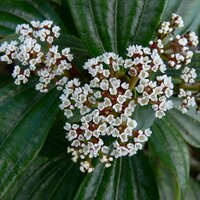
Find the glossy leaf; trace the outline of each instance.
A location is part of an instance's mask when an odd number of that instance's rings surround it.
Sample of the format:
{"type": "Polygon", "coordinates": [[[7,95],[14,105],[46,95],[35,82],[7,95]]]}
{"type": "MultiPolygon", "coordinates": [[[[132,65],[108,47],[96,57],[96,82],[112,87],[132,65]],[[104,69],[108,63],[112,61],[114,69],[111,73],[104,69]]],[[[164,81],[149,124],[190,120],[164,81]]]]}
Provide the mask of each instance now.
{"type": "Polygon", "coordinates": [[[140,152],[138,154],[130,158],[121,158],[116,161],[115,160],[113,164],[109,169],[105,169],[102,164],[98,164],[95,170],[92,174],[88,174],[85,178],[81,184],[79,189],[76,195],[75,200],[98,200],[102,199],[107,200],[114,199],[125,200],[123,199],[141,200],[139,199],[148,200],[153,200],[158,199],[158,193],[154,178],[150,167],[145,156],[140,152]]]}
{"type": "Polygon", "coordinates": [[[67,147],[69,146],[68,142],[66,138],[66,130],[64,130],[64,126],[66,121],[66,117],[63,115],[63,111],[61,110],[60,110],[57,117],[55,121],[52,125],[50,130],[49,131],[48,136],[46,139],[45,143],[42,148],[40,152],[40,155],[50,158],[51,157],[58,157],[56,156],[65,153],[67,157],[68,154],[70,158],[71,156],[71,155],[66,153],[67,152],[67,147]]]}
{"type": "Polygon", "coordinates": [[[71,160],[67,159],[65,154],[60,154],[62,155],[58,155],[52,159],[48,159],[44,157],[40,157],[36,158],[30,166],[14,184],[10,189],[6,195],[4,199],[7,200],[13,199],[17,200],[26,199],[31,199],[35,200],[46,199],[57,200],[57,199],[61,200],[63,199],[67,200],[72,199],[75,191],[75,186],[78,187],[83,176],[75,164],[72,163],[71,160]]]}
{"type": "Polygon", "coordinates": [[[167,2],[166,0],[165,7],[162,17],[162,21],[167,20],[169,20],[171,16],[172,13],[176,13],[177,11],[180,7],[182,3],[182,0],[168,0],[167,2]]]}
{"type": "MultiPolygon", "coordinates": [[[[156,169],[157,173],[157,181],[159,189],[160,199],[165,200],[169,200],[176,199],[175,193],[176,193],[175,189],[176,189],[174,176],[173,175],[170,171],[166,169],[163,165],[159,164],[156,169]]],[[[189,181],[185,198],[183,199],[186,200],[197,200],[199,199],[200,191],[200,184],[196,181],[191,178],[190,177],[189,181]]]]}
{"type": "Polygon", "coordinates": [[[0,89],[0,158],[0,184],[1,198],[8,188],[14,181],[17,177],[29,164],[36,156],[41,148],[45,140],[48,133],[49,129],[56,118],[59,109],[57,100],[58,96],[58,92],[55,90],[50,91],[49,93],[44,95],[37,92],[32,88],[33,83],[18,87],[13,84],[9,84],[4,87],[0,89]]]}
{"type": "MultiPolygon", "coordinates": [[[[6,200],[15,199],[75,199],[100,199],[125,199],[152,200],[159,199],[159,196],[153,174],[146,158],[141,152],[130,158],[119,159],[113,162],[113,166],[106,170],[100,163],[94,173],[86,175],[82,183],[82,175],[78,169],[78,165],[73,164],[67,157],[66,150],[67,146],[63,129],[63,117],[58,117],[58,93],[54,90],[45,95],[39,93],[33,90],[34,80],[30,84],[18,87],[11,84],[1,84],[0,95],[0,197],[6,200]],[[40,150],[40,156],[34,160],[40,150]]],[[[181,14],[185,20],[186,28],[180,31],[184,32],[189,28],[196,29],[198,24],[199,0],[133,0],[124,1],[120,0],[84,0],[61,0],[68,4],[77,29],[85,46],[77,37],[70,35],[64,35],[56,41],[60,48],[70,47],[78,60],[74,64],[82,67],[82,62],[78,56],[82,55],[85,59],[88,55],[85,45],[91,54],[96,56],[106,51],[113,51],[121,55],[125,54],[127,46],[131,44],[139,44],[146,45],[154,36],[161,19],[168,20],[172,12],[181,14]]],[[[195,147],[199,147],[199,133],[198,135],[199,120],[191,113],[183,117],[179,110],[175,109],[170,111],[165,119],[157,122],[153,127],[153,136],[149,141],[154,153],[168,170],[160,170],[160,178],[165,180],[159,185],[160,193],[160,199],[164,199],[168,193],[175,193],[169,198],[184,199],[188,182],[189,166],[187,147],[182,138],[195,147]],[[173,187],[165,188],[165,183],[173,187]],[[173,180],[167,180],[170,176],[173,180]]],[[[46,0],[1,0],[0,9],[0,37],[13,33],[18,23],[26,23],[32,20],[52,19],[54,23],[60,25],[65,34],[67,20],[59,18],[54,10],[46,0]]],[[[145,129],[151,126],[155,119],[153,111],[145,107],[137,107],[135,116],[139,124],[138,128],[145,129]]],[[[186,197],[200,195],[191,189],[199,190],[196,183],[191,186],[186,197]]],[[[195,65],[199,78],[199,60],[195,65]]],[[[177,77],[173,70],[172,77],[177,77]]],[[[78,115],[74,120],[79,121],[78,115]]],[[[62,12],[69,12],[68,8],[62,12]]],[[[6,40],[12,39],[11,35],[6,40]]],[[[62,1],[52,0],[58,2],[62,1]]]]}
{"type": "Polygon", "coordinates": [[[73,164],[70,160],[67,159],[65,154],[59,154],[53,158],[38,157],[14,184],[5,196],[5,200],[13,199],[17,200],[26,199],[67,199],[85,199],[110,199],[136,199],[153,200],[158,199],[158,193],[154,178],[146,157],[141,152],[131,158],[119,159],[113,163],[112,167],[105,169],[102,164],[98,165],[94,173],[86,175],[83,180],[84,174],[80,172],[77,165],[73,164]]]}
{"type": "Polygon", "coordinates": [[[169,200],[176,199],[176,188],[177,190],[176,183],[176,179],[173,173],[168,169],[161,163],[158,163],[155,170],[156,170],[156,178],[159,191],[160,197],[160,199],[165,200],[169,200]]]}
{"type": "MultiPolygon", "coordinates": [[[[175,197],[176,191],[175,192],[176,186],[176,181],[174,176],[162,163],[158,163],[158,164],[156,167],[156,176],[157,184],[159,189],[160,199],[165,200],[169,200],[176,199],[176,195],[175,197]]],[[[188,184],[186,195],[184,199],[185,200],[197,200],[199,199],[200,191],[200,184],[190,177],[188,184]]]]}
{"type": "Polygon", "coordinates": [[[199,200],[200,194],[200,183],[196,181],[191,178],[190,177],[189,185],[185,200],[199,200]]]}
{"type": "Polygon", "coordinates": [[[71,35],[63,34],[61,34],[59,38],[55,40],[55,44],[59,46],[60,50],[62,48],[70,47],[70,48],[72,52],[72,53],[76,53],[76,56],[84,55],[88,55],[88,52],[84,45],[83,45],[81,40],[75,36],[71,35]]]}
{"type": "Polygon", "coordinates": [[[31,22],[29,21],[34,20],[38,20],[43,21],[41,20],[49,19],[53,20],[55,24],[61,26],[62,30],[62,32],[66,32],[66,29],[62,22],[56,13],[46,0],[33,0],[35,1],[29,0],[19,0],[21,1],[15,0],[1,0],[0,7],[0,37],[2,37],[14,32],[17,25],[18,24],[31,22]]]}
{"type": "Polygon", "coordinates": [[[197,30],[199,26],[199,21],[200,11],[199,13],[200,1],[198,0],[184,0],[186,1],[181,1],[179,6],[176,12],[178,14],[183,17],[184,23],[184,28],[179,31],[181,33],[183,33],[189,30],[193,31],[197,31],[197,30]]]}
{"type": "Polygon", "coordinates": [[[177,190],[176,195],[176,199],[184,199],[187,187],[189,174],[189,156],[188,152],[187,147],[179,132],[173,124],[169,121],[168,117],[165,117],[164,119],[156,121],[152,128],[153,133],[149,141],[154,153],[165,166],[172,172],[176,179],[176,184],[177,190]]]}
{"type": "Polygon", "coordinates": [[[168,112],[169,120],[170,118],[171,123],[173,123],[180,132],[184,139],[191,145],[197,148],[200,148],[200,136],[199,132],[200,124],[200,116],[196,113],[195,108],[190,108],[188,112],[188,113],[183,114],[179,108],[179,105],[181,105],[181,100],[175,100],[175,99],[173,100],[174,104],[174,109],[168,112]]]}
{"type": "Polygon", "coordinates": [[[88,0],[84,1],[78,0],[73,0],[67,1],[69,5],[77,28],[83,41],[92,55],[98,55],[106,51],[111,51],[122,54],[126,51],[126,49],[129,44],[136,43],[140,44],[147,45],[149,40],[152,38],[155,31],[160,21],[161,15],[165,4],[165,0],[158,0],[145,1],[147,0],[137,1],[139,0],[134,1],[130,0],[126,1],[114,0],[108,1],[104,0],[100,1],[92,1],[88,0]]]}
{"type": "Polygon", "coordinates": [[[167,0],[165,6],[165,11],[164,9],[162,20],[169,20],[171,16],[172,13],[174,13],[178,14],[183,18],[185,26],[183,29],[181,27],[178,31],[179,33],[183,33],[189,30],[196,31],[197,31],[199,24],[199,8],[200,4],[199,0],[192,0],[194,1],[188,0],[167,0]]]}

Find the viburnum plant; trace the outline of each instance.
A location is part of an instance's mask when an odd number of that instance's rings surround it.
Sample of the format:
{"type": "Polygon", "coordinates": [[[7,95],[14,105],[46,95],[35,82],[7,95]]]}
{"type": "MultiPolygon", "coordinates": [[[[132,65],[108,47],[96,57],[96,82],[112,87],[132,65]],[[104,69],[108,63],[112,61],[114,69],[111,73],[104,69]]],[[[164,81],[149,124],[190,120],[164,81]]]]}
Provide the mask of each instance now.
{"type": "MultiPolygon", "coordinates": [[[[188,148],[191,152],[191,161],[200,162],[195,159],[195,149],[200,147],[199,129],[200,125],[200,98],[199,65],[192,61],[193,56],[198,58],[198,37],[195,32],[184,28],[184,21],[180,15],[174,14],[169,15],[174,9],[166,7],[160,2],[152,7],[150,3],[144,3],[144,7],[149,6],[150,12],[142,8],[140,17],[133,14],[131,8],[136,12],[139,7],[130,1],[126,2],[129,8],[117,1],[112,8],[113,2],[83,1],[50,2],[57,9],[63,10],[63,5],[70,13],[67,21],[74,31],[75,36],[79,32],[81,39],[67,35],[63,35],[58,18],[41,20],[36,17],[26,23],[20,23],[15,28],[15,34],[7,37],[0,42],[0,61],[12,66],[7,74],[13,76],[15,86],[4,81],[0,90],[0,133],[1,137],[0,144],[0,170],[0,189],[2,193],[0,197],[7,199],[125,199],[189,199],[193,196],[197,195],[198,191],[192,192],[192,187],[200,188],[198,183],[193,180],[189,180],[189,159],[188,148]],[[169,10],[165,21],[160,17],[154,22],[154,16],[148,16],[153,19],[147,24],[143,21],[146,14],[151,12],[158,12],[156,5],[169,10]],[[133,39],[126,34],[122,36],[123,29],[118,29],[121,23],[127,20],[136,20],[137,24],[127,24],[127,31],[130,36],[133,28],[133,39]],[[110,19],[109,27],[114,24],[115,28],[106,30],[102,26],[110,19]],[[152,35],[147,31],[141,32],[142,38],[137,32],[145,26],[145,30],[151,29],[152,35]],[[105,18],[100,17],[100,13],[106,13],[105,18]],[[111,45],[110,49],[106,43],[107,39],[111,45]],[[169,198],[167,192],[169,187],[171,192],[169,198]],[[124,46],[118,52],[119,45],[124,46]],[[86,48],[80,43],[84,41],[86,48]],[[126,13],[120,12],[124,9],[126,13]]],[[[7,4],[11,11],[16,3],[17,9],[22,8],[24,3],[28,7],[32,5],[29,1],[17,2],[7,4]]],[[[46,1],[44,8],[54,11],[46,1]]],[[[198,171],[191,174],[193,178],[199,178],[198,171]]],[[[7,6],[6,0],[2,8],[7,6]]],[[[39,5],[37,0],[33,5],[39,5]]],[[[2,34],[7,32],[5,27],[2,34]]],[[[59,16],[66,16],[63,12],[59,16]]]]}

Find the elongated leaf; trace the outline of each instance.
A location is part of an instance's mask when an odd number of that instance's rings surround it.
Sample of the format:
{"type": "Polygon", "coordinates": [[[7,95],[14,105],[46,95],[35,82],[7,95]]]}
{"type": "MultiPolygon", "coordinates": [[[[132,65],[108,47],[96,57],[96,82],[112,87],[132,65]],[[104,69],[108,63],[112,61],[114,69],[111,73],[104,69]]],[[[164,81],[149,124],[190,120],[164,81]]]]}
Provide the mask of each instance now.
{"type": "Polygon", "coordinates": [[[190,108],[188,112],[188,113],[183,114],[179,108],[180,104],[181,106],[181,101],[182,100],[176,99],[173,100],[174,104],[174,109],[168,112],[168,115],[170,119],[171,123],[173,123],[180,132],[184,139],[191,145],[195,147],[200,148],[200,136],[199,132],[200,124],[200,116],[196,113],[195,108],[190,108]]]}
{"type": "Polygon", "coordinates": [[[176,13],[180,6],[181,6],[182,0],[169,0],[167,1],[166,2],[165,7],[162,17],[162,21],[165,20],[169,20],[171,16],[172,13],[176,13]]]}
{"type": "Polygon", "coordinates": [[[40,157],[36,158],[30,166],[14,184],[10,189],[4,198],[5,200],[16,199],[14,200],[31,199],[35,200],[46,199],[57,200],[57,199],[61,200],[63,199],[67,200],[72,199],[75,191],[75,186],[78,187],[82,179],[82,175],[76,165],[72,163],[69,159],[67,159],[65,154],[61,154],[52,159],[48,159],[44,157],[40,157]]]}
{"type": "Polygon", "coordinates": [[[180,29],[179,33],[183,33],[191,29],[193,31],[197,31],[199,27],[200,23],[199,20],[200,12],[199,14],[200,1],[198,0],[184,0],[186,1],[181,1],[181,2],[176,12],[178,14],[182,16],[185,24],[184,29],[180,29]]]}
{"type": "Polygon", "coordinates": [[[200,121],[197,120],[193,118],[186,114],[184,114],[180,111],[176,109],[174,109],[168,113],[168,117],[169,116],[171,121],[176,127],[180,132],[184,139],[190,144],[195,147],[200,148],[200,136],[199,131],[200,125],[200,121]]]}
{"type": "Polygon", "coordinates": [[[63,32],[66,32],[66,29],[62,22],[59,18],[56,13],[49,4],[48,1],[44,0],[33,0],[35,1],[29,0],[1,0],[0,7],[0,37],[2,37],[9,34],[14,32],[17,25],[18,24],[30,22],[32,20],[40,20],[50,19],[54,21],[54,23],[61,26],[63,32]]]}
{"type": "Polygon", "coordinates": [[[63,48],[70,47],[72,51],[72,52],[77,54],[77,56],[84,55],[88,55],[88,52],[84,45],[83,45],[81,40],[78,38],[72,35],[62,34],[61,35],[58,39],[55,40],[55,44],[59,46],[59,48],[63,48]]]}
{"type": "Polygon", "coordinates": [[[183,33],[190,29],[194,31],[197,31],[198,26],[200,25],[199,20],[199,8],[200,4],[199,0],[177,0],[168,0],[167,2],[166,0],[165,10],[163,13],[163,19],[161,20],[169,20],[172,13],[176,13],[182,16],[183,19],[185,23],[185,28],[181,29],[179,29],[178,33],[183,33]]]}
{"type": "Polygon", "coordinates": [[[0,158],[0,184],[1,198],[7,189],[13,182],[17,178],[18,174],[24,170],[35,157],[38,153],[42,146],[46,138],[49,129],[56,118],[58,111],[58,93],[55,89],[45,95],[39,94],[33,89],[31,89],[32,84],[25,86],[17,87],[12,84],[10,84],[0,89],[0,158]]]}
{"type": "Polygon", "coordinates": [[[190,177],[189,185],[185,200],[198,200],[200,196],[200,183],[199,183],[191,178],[190,177]]]}
{"type": "Polygon", "coordinates": [[[144,155],[141,152],[131,158],[127,158],[121,159],[121,158],[114,162],[110,168],[106,169],[101,165],[103,164],[98,164],[94,172],[94,173],[87,175],[81,185],[74,200],[96,200],[105,199],[103,200],[117,199],[121,200],[128,199],[133,199],[131,200],[139,199],[144,199],[142,200],[150,199],[154,199],[152,200],[158,199],[158,193],[153,176],[151,169],[144,155]]]}
{"type": "MultiPolygon", "coordinates": [[[[175,180],[173,175],[170,171],[166,169],[166,167],[160,163],[157,167],[156,169],[157,175],[157,182],[159,190],[160,195],[160,199],[165,200],[169,200],[176,199],[175,194],[175,188],[176,188],[175,184],[175,180]]],[[[200,191],[200,184],[198,183],[190,177],[188,186],[186,194],[185,200],[197,200],[199,199],[200,191]]]]}
{"type": "Polygon", "coordinates": [[[158,188],[159,189],[160,199],[165,200],[169,200],[176,199],[176,180],[172,172],[165,167],[162,163],[158,163],[156,167],[156,176],[158,188]]]}
{"type": "Polygon", "coordinates": [[[91,54],[96,55],[103,53],[101,52],[110,51],[124,53],[129,43],[137,43],[147,45],[149,40],[152,38],[157,26],[158,26],[163,9],[165,4],[165,0],[150,0],[152,1],[144,0],[137,0],[135,1],[129,0],[125,1],[117,0],[106,1],[108,0],[97,1],[85,0],[87,1],[75,0],[68,1],[77,29],[91,54]]]}
{"type": "Polygon", "coordinates": [[[181,135],[174,125],[169,121],[168,117],[165,117],[164,119],[156,121],[152,128],[153,132],[153,133],[150,139],[150,143],[156,156],[160,159],[167,168],[172,172],[176,179],[176,184],[177,188],[176,199],[184,199],[187,187],[189,174],[189,156],[186,144],[184,142],[181,135]]]}
{"type": "MultiPolygon", "coordinates": [[[[66,119],[64,115],[63,116],[63,111],[60,110],[60,111],[54,123],[49,131],[48,137],[47,137],[44,145],[40,152],[40,155],[50,158],[51,157],[57,157],[57,155],[61,154],[66,153],[67,149],[68,145],[69,146],[68,142],[66,138],[66,132],[63,127],[64,127],[66,119]]],[[[66,156],[68,155],[67,153],[66,156]]],[[[69,156],[70,158],[70,155],[69,156]]]]}
{"type": "Polygon", "coordinates": [[[140,152],[139,154],[131,159],[128,158],[124,159],[120,159],[116,162],[114,162],[112,167],[106,170],[101,164],[97,166],[97,168],[94,173],[88,175],[87,174],[82,183],[83,174],[79,170],[76,165],[69,160],[66,159],[66,155],[58,155],[54,158],[48,159],[39,157],[33,162],[25,173],[16,182],[6,195],[5,200],[13,199],[17,200],[26,199],[31,199],[35,200],[42,199],[68,199],[77,199],[110,199],[137,199],[139,200],[144,199],[153,200],[158,199],[158,192],[156,188],[155,183],[151,169],[145,156],[140,152]]]}

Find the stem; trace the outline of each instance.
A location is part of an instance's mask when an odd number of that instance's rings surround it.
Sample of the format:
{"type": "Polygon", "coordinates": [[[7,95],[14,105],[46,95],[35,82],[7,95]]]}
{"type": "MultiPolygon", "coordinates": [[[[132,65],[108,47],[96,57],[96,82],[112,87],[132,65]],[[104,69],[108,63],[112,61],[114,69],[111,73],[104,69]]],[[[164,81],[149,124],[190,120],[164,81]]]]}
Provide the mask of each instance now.
{"type": "Polygon", "coordinates": [[[194,91],[200,91],[200,83],[196,83],[192,84],[188,83],[182,83],[181,85],[180,83],[180,88],[187,90],[194,91]]]}
{"type": "Polygon", "coordinates": [[[181,85],[183,82],[183,80],[178,78],[172,78],[172,81],[174,85],[181,85]]]}
{"type": "Polygon", "coordinates": [[[130,86],[130,90],[133,90],[135,87],[139,79],[137,78],[139,77],[132,77],[129,82],[130,86]]]}

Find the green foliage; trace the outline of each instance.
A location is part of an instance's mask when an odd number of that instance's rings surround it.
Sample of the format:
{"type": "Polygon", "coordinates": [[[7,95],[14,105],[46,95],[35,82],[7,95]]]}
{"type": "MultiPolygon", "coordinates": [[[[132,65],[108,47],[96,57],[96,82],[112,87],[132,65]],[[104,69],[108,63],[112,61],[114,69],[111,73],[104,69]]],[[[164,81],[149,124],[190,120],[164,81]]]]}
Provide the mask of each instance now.
{"type": "Polygon", "coordinates": [[[81,37],[88,49],[91,54],[97,56],[103,52],[110,51],[122,54],[126,51],[127,46],[132,43],[135,43],[147,45],[149,40],[151,39],[160,21],[165,2],[164,0],[158,1],[144,1],[146,0],[138,1],[126,1],[126,4],[124,1],[114,0],[108,1],[104,0],[100,1],[92,1],[88,0],[84,1],[78,0],[72,1],[67,1],[69,5],[78,31],[81,37]],[[144,38],[144,33],[146,34],[144,38]]]}
{"type": "Polygon", "coordinates": [[[156,120],[152,128],[153,133],[154,133],[150,139],[150,143],[155,154],[159,159],[172,173],[175,177],[176,181],[176,199],[184,199],[185,194],[187,189],[187,185],[189,173],[189,156],[186,144],[184,142],[179,132],[177,131],[175,126],[169,121],[167,117],[164,119],[160,120],[156,120]]]}
{"type": "MultiPolygon", "coordinates": [[[[174,199],[181,200],[185,199],[198,200],[200,184],[189,178],[189,160],[188,145],[200,149],[200,137],[199,133],[200,121],[194,110],[185,115],[181,114],[177,106],[162,120],[155,122],[150,108],[137,109],[136,116],[140,128],[145,128],[153,124],[153,134],[149,143],[149,150],[145,147],[145,152],[140,152],[133,157],[116,160],[110,168],[105,169],[100,163],[92,174],[86,175],[79,172],[78,165],[72,163],[66,153],[67,145],[62,127],[64,123],[63,116],[59,114],[59,93],[53,88],[45,95],[35,91],[33,87],[34,79],[24,86],[15,86],[6,78],[0,78],[0,199],[8,200],[13,199],[56,199],[97,200],[104,199],[139,200],[174,199]]],[[[14,31],[17,24],[26,23],[32,20],[38,20],[51,19],[62,28],[63,36],[55,42],[62,47],[70,47],[77,58],[75,61],[81,73],[81,63],[91,56],[96,56],[106,51],[112,51],[124,55],[127,45],[135,43],[145,45],[153,38],[161,19],[167,18],[174,12],[181,14],[186,22],[186,31],[191,28],[197,31],[199,24],[199,10],[200,4],[199,0],[188,0],[184,1],[178,0],[134,0],[100,0],[65,0],[59,1],[33,0],[0,0],[0,32],[1,42],[11,40],[16,37],[14,31]],[[60,13],[64,13],[69,11],[69,26],[66,26],[65,20],[60,13]],[[78,35],[66,34],[71,32],[78,33],[78,35]],[[76,30],[70,30],[72,26],[76,30]]],[[[200,57],[196,54],[194,65],[199,76],[200,57]]],[[[177,74],[173,70],[168,73],[176,78],[177,74]]],[[[79,120],[78,115],[75,121],[79,120]]]]}
{"type": "Polygon", "coordinates": [[[7,189],[15,180],[18,174],[26,168],[30,161],[34,159],[40,150],[45,140],[49,130],[57,115],[59,109],[57,100],[58,96],[58,92],[54,89],[45,95],[37,94],[33,88],[31,88],[31,84],[26,87],[20,87],[16,88],[13,83],[7,85],[0,90],[0,125],[1,123],[0,130],[1,134],[0,139],[1,144],[0,147],[1,162],[0,169],[0,186],[1,194],[3,194],[7,189]]]}
{"type": "Polygon", "coordinates": [[[98,164],[93,174],[87,175],[81,184],[75,197],[76,200],[87,199],[92,199],[96,200],[105,199],[107,200],[112,199],[121,199],[119,200],[128,199],[147,199],[149,200],[158,199],[158,193],[153,174],[152,173],[146,157],[140,152],[135,156],[131,158],[121,158],[114,162],[112,166],[108,169],[105,169],[102,164],[98,164]]]}

